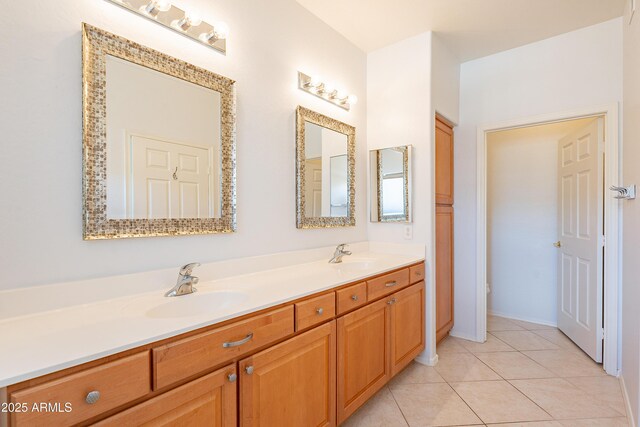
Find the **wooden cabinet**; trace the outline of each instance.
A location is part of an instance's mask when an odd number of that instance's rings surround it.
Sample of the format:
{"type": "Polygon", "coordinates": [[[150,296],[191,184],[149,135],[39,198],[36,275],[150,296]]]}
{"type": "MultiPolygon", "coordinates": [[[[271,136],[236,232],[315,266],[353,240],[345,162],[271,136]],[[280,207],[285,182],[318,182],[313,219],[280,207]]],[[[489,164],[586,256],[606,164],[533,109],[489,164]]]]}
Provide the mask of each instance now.
{"type": "Polygon", "coordinates": [[[336,348],[336,321],[331,321],[243,360],[239,363],[240,377],[240,425],[244,427],[253,426],[335,426],[336,348]]]}
{"type": "Polygon", "coordinates": [[[237,376],[235,363],[226,367],[160,395],[94,425],[99,427],[140,426],[197,426],[230,427],[237,425],[237,403],[236,382],[237,376]]]}
{"type": "Polygon", "coordinates": [[[435,194],[436,204],[454,205],[454,180],[453,167],[454,163],[453,150],[453,130],[451,126],[438,117],[436,117],[435,142],[435,194]]]}
{"type": "Polygon", "coordinates": [[[409,269],[406,268],[401,270],[384,275],[367,281],[367,288],[368,300],[371,301],[395,292],[409,285],[410,281],[410,276],[409,269]]]}
{"type": "Polygon", "coordinates": [[[437,206],[436,209],[436,281],[436,341],[438,342],[445,337],[453,326],[454,320],[454,293],[453,270],[453,234],[454,216],[453,207],[449,206],[437,206]]]}
{"type": "Polygon", "coordinates": [[[395,375],[410,363],[425,347],[425,286],[424,282],[420,282],[393,295],[392,302],[389,309],[390,310],[391,348],[390,356],[391,360],[391,374],[395,375]]]}
{"type": "Polygon", "coordinates": [[[364,305],[367,303],[367,286],[366,282],[362,282],[337,291],[336,292],[336,296],[337,314],[339,315],[355,309],[364,305]]]}
{"type": "Polygon", "coordinates": [[[335,293],[331,291],[331,293],[312,298],[295,304],[295,321],[296,331],[300,331],[334,318],[335,316],[335,293]]]}

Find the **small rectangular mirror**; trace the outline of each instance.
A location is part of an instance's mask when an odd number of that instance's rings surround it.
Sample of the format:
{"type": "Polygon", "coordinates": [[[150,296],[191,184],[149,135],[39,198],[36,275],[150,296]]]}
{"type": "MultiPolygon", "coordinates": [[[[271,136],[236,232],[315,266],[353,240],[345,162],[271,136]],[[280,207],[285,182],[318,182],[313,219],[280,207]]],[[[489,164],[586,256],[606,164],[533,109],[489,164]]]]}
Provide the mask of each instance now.
{"type": "Polygon", "coordinates": [[[297,108],[297,228],[312,228],[354,225],[353,202],[355,196],[353,167],[354,163],[355,128],[302,107],[297,108]]]}
{"type": "Polygon", "coordinates": [[[371,212],[370,218],[372,222],[412,222],[411,211],[411,146],[401,146],[370,151],[370,160],[371,182],[370,188],[371,212]]]}

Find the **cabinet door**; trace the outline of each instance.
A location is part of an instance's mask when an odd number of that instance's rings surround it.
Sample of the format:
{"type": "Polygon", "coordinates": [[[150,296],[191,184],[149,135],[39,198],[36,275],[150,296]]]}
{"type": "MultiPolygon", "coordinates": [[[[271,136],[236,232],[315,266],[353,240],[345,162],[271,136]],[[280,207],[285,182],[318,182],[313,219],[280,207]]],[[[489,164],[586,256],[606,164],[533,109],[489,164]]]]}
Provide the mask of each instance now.
{"type": "Polygon", "coordinates": [[[337,319],[338,360],[338,390],[337,394],[338,406],[338,423],[342,422],[386,383],[390,379],[389,342],[390,327],[388,309],[391,295],[337,319]]]}
{"type": "Polygon", "coordinates": [[[453,145],[454,141],[453,130],[450,126],[438,118],[436,118],[436,142],[435,171],[436,175],[435,182],[436,204],[440,204],[453,205],[454,201],[453,168],[453,145]]]}
{"type": "Polygon", "coordinates": [[[423,281],[392,295],[390,308],[391,342],[391,353],[392,375],[395,375],[411,362],[425,347],[425,285],[423,281]]]}
{"type": "Polygon", "coordinates": [[[335,426],[336,336],[336,322],[332,321],[254,355],[241,361],[239,365],[240,375],[240,426],[335,426]]]}
{"type": "Polygon", "coordinates": [[[454,311],[453,305],[454,301],[453,260],[453,235],[454,211],[452,207],[448,206],[436,206],[436,269],[435,273],[436,277],[436,341],[438,342],[448,334],[449,330],[453,327],[454,311]]]}
{"type": "Polygon", "coordinates": [[[236,368],[233,364],[142,403],[95,424],[101,427],[112,426],[117,427],[130,425],[141,426],[196,426],[229,427],[237,426],[236,368]]]}

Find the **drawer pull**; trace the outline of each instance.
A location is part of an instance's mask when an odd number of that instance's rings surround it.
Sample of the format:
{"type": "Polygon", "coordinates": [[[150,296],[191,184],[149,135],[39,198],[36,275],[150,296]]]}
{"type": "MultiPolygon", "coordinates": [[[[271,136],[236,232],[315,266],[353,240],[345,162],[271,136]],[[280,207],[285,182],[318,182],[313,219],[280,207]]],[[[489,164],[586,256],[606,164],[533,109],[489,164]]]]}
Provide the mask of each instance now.
{"type": "Polygon", "coordinates": [[[358,295],[355,294],[351,296],[351,299],[354,301],[358,301],[359,297],[358,299],[358,295]]]}
{"type": "Polygon", "coordinates": [[[397,301],[395,297],[393,298],[389,301],[386,303],[389,305],[395,304],[397,301]]]}
{"type": "Polygon", "coordinates": [[[385,282],[385,287],[392,287],[397,285],[398,284],[397,281],[391,281],[386,283],[385,282]]]}
{"type": "Polygon", "coordinates": [[[252,366],[248,366],[245,368],[245,372],[249,375],[253,374],[254,370],[254,367],[252,366]]]}
{"type": "Polygon", "coordinates": [[[324,311],[322,307],[316,309],[316,313],[319,315],[322,315],[324,311]]]}
{"type": "Polygon", "coordinates": [[[228,342],[224,342],[222,345],[223,348],[230,348],[239,346],[244,344],[250,341],[253,337],[253,333],[249,333],[246,337],[238,341],[228,342]]]}
{"type": "Polygon", "coordinates": [[[237,379],[237,374],[235,373],[231,373],[227,375],[227,377],[229,382],[235,382],[237,379]]]}
{"type": "Polygon", "coordinates": [[[420,275],[421,277],[422,273],[421,271],[417,271],[416,270],[415,275],[419,277],[420,275]]]}
{"type": "Polygon", "coordinates": [[[94,404],[95,403],[99,400],[100,396],[100,392],[98,391],[92,391],[88,393],[85,399],[86,403],[90,404],[94,404]]]}

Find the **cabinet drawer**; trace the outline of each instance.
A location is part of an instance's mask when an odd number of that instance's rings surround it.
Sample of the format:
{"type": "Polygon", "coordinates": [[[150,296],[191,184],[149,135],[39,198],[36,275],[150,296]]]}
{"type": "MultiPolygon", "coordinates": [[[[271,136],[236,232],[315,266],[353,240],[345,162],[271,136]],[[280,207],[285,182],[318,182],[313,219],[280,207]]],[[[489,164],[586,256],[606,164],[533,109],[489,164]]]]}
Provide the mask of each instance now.
{"type": "Polygon", "coordinates": [[[339,315],[366,304],[367,300],[367,286],[366,282],[362,282],[337,291],[336,290],[337,313],[339,315]]]}
{"type": "Polygon", "coordinates": [[[153,379],[154,391],[224,363],[255,349],[292,334],[294,330],[294,320],[293,305],[242,320],[220,328],[161,346],[152,349],[153,361],[153,379]]]}
{"type": "Polygon", "coordinates": [[[12,393],[10,402],[27,403],[30,410],[34,404],[48,403],[52,405],[46,411],[38,412],[33,411],[18,413],[14,412],[11,416],[11,426],[30,425],[70,425],[78,423],[120,406],[145,395],[150,392],[150,368],[149,353],[146,351],[70,375],[65,377],[12,393]],[[87,403],[89,393],[98,398],[93,403],[87,403]],[[65,412],[65,403],[70,405],[70,412],[65,412]],[[51,412],[55,405],[59,405],[56,411],[51,412]]]}
{"type": "Polygon", "coordinates": [[[424,263],[410,267],[410,283],[416,283],[425,280],[425,264],[424,263]]]}
{"type": "Polygon", "coordinates": [[[371,301],[383,296],[393,293],[400,289],[409,285],[409,269],[407,268],[381,276],[377,278],[367,281],[367,286],[368,300],[371,301]]]}
{"type": "Polygon", "coordinates": [[[314,325],[321,323],[335,316],[335,295],[332,291],[331,293],[317,297],[295,304],[296,327],[296,331],[302,330],[314,325]]]}

